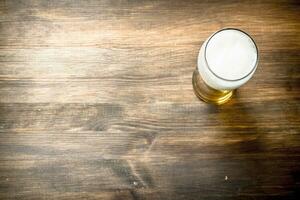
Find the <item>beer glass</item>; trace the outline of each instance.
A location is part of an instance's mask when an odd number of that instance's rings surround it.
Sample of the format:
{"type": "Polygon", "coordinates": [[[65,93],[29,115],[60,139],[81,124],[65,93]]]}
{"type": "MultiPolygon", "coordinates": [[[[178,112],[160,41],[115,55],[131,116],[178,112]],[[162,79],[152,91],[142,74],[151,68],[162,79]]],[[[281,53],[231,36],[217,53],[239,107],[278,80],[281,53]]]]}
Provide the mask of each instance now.
{"type": "Polygon", "coordinates": [[[214,33],[205,41],[200,49],[198,56],[197,66],[193,74],[193,79],[192,79],[194,91],[197,97],[206,102],[220,105],[228,101],[233,96],[233,91],[244,84],[253,76],[258,64],[258,49],[253,39],[248,34],[241,30],[233,28],[225,28],[214,33]]]}

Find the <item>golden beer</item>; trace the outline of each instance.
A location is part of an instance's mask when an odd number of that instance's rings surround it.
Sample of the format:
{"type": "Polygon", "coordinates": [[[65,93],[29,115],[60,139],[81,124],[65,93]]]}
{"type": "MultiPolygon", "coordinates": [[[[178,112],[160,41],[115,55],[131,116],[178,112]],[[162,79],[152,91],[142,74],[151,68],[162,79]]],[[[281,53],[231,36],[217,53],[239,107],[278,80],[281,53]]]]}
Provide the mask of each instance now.
{"type": "Polygon", "coordinates": [[[258,61],[258,49],[253,39],[246,33],[240,30],[232,28],[227,28],[218,31],[210,36],[204,43],[199,51],[197,67],[194,71],[192,80],[194,91],[197,97],[206,102],[219,105],[227,102],[233,96],[233,91],[247,82],[253,75],[257,67],[258,61]]]}

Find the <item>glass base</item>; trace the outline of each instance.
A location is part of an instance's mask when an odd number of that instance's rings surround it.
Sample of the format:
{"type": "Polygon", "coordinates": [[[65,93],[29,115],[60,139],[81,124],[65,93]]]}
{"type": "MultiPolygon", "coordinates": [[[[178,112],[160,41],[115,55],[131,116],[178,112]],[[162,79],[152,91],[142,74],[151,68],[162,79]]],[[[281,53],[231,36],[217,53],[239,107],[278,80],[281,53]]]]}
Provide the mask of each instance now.
{"type": "Polygon", "coordinates": [[[193,74],[192,82],[193,84],[194,91],[197,97],[202,100],[208,103],[211,103],[219,105],[226,103],[228,101],[229,101],[233,94],[233,91],[231,90],[217,90],[212,88],[206,84],[205,83],[202,79],[197,69],[196,69],[193,74]]]}

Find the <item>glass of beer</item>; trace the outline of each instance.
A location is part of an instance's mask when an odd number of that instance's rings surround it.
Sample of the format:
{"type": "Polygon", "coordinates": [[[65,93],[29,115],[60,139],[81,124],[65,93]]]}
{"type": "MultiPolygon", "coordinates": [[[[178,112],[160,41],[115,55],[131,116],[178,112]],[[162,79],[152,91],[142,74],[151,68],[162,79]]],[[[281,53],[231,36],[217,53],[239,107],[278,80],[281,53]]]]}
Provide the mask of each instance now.
{"type": "Polygon", "coordinates": [[[205,102],[217,104],[219,105],[227,102],[233,96],[233,91],[244,84],[253,76],[258,64],[258,49],[253,39],[248,34],[241,30],[232,28],[225,28],[214,33],[205,41],[200,50],[198,56],[197,67],[193,74],[193,86],[196,96],[205,102]]]}

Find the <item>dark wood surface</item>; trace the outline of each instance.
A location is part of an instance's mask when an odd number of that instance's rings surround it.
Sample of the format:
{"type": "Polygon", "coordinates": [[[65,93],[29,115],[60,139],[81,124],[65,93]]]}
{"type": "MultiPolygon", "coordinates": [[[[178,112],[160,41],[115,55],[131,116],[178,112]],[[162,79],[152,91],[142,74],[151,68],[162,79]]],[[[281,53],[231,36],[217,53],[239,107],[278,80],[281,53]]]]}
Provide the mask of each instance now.
{"type": "Polygon", "coordinates": [[[238,1],[124,0],[85,1],[81,0],[43,1],[33,0],[0,0],[0,199],[130,199],[134,200],[219,199],[295,199],[300,190],[300,122],[299,118],[300,70],[300,1],[238,1]],[[198,50],[205,39],[216,30],[226,27],[240,28],[253,36],[259,48],[260,58],[258,69],[252,80],[238,90],[232,100],[225,105],[217,107],[199,101],[193,92],[191,81],[192,73],[196,65],[198,50]]]}

